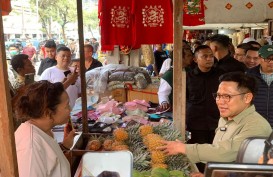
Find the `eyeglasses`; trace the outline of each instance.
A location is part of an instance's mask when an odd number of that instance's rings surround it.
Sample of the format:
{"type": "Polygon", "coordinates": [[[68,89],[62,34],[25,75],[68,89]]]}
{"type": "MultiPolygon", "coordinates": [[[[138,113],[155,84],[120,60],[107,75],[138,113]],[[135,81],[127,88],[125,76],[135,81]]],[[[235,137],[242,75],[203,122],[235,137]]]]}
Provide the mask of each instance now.
{"type": "Polygon", "coordinates": [[[264,58],[264,61],[267,62],[273,61],[273,57],[269,58],[264,58]]]}
{"type": "Polygon", "coordinates": [[[214,93],[212,94],[215,100],[218,101],[219,101],[221,97],[225,102],[229,102],[231,98],[234,98],[232,97],[242,95],[248,93],[246,92],[247,93],[234,94],[236,95],[222,94],[223,95],[216,93],[214,93]]]}

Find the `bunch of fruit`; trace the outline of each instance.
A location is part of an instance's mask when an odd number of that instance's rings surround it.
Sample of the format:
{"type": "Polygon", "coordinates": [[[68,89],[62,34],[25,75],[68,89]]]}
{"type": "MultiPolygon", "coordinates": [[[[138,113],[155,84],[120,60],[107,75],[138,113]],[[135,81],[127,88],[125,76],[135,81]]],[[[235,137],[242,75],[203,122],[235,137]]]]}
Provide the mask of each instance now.
{"type": "Polygon", "coordinates": [[[151,172],[156,170],[167,172],[160,175],[163,177],[181,177],[188,176],[190,172],[190,164],[186,156],[182,155],[167,156],[162,152],[156,149],[157,147],[162,146],[162,140],[173,141],[177,139],[182,139],[181,134],[179,131],[173,129],[171,125],[165,124],[155,126],[136,124],[125,128],[119,128],[113,131],[113,136],[103,137],[94,137],[90,138],[89,146],[90,150],[104,150],[108,151],[129,150],[133,153],[133,165],[134,173],[133,177],[156,177],[158,176],[157,172],[151,172]]]}
{"type": "Polygon", "coordinates": [[[95,136],[90,138],[90,142],[88,144],[88,149],[93,151],[97,151],[101,150],[110,151],[129,150],[128,144],[127,146],[125,142],[128,138],[128,133],[122,128],[118,128],[113,132],[114,138],[114,139],[111,137],[103,138],[102,136],[98,137],[95,136]]]}
{"type": "Polygon", "coordinates": [[[166,158],[165,154],[161,151],[157,150],[157,146],[158,147],[162,146],[161,140],[165,140],[158,134],[153,133],[153,127],[149,125],[143,125],[139,127],[139,132],[140,134],[143,138],[143,142],[147,148],[148,152],[149,151],[151,159],[151,164],[152,168],[160,167],[163,168],[167,168],[166,159],[166,158]]]}

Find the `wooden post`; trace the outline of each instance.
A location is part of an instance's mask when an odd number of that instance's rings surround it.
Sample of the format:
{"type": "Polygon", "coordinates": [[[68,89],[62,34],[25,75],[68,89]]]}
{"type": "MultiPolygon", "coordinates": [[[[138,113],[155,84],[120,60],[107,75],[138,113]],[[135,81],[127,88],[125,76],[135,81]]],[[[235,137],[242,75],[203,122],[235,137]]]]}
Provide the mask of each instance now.
{"type": "Polygon", "coordinates": [[[182,135],[184,141],[185,139],[185,121],[186,91],[186,82],[185,71],[182,72],[182,34],[183,30],[182,15],[183,1],[181,0],[173,0],[173,7],[174,11],[173,15],[174,35],[174,41],[173,62],[173,116],[174,124],[175,128],[179,130],[182,135]]]}
{"type": "MultiPolygon", "coordinates": [[[[2,18],[2,14],[1,10],[0,11],[0,55],[1,59],[0,66],[0,99],[1,97],[0,105],[0,145],[0,176],[5,177],[18,177],[18,170],[15,145],[14,130],[12,114],[11,105],[11,98],[9,90],[8,84],[7,65],[4,40],[4,36],[2,18]]],[[[1,9],[3,9],[1,7],[1,3],[0,5],[0,9],[1,9]]]]}
{"type": "Polygon", "coordinates": [[[81,90],[82,108],[82,117],[83,131],[84,133],[88,133],[88,129],[87,112],[87,102],[86,89],[86,85],[85,70],[86,70],[85,66],[84,47],[84,41],[83,37],[84,33],[83,28],[83,19],[82,4],[82,0],[77,0],[77,4],[78,24],[78,31],[80,54],[80,70],[81,86],[81,90]]]}

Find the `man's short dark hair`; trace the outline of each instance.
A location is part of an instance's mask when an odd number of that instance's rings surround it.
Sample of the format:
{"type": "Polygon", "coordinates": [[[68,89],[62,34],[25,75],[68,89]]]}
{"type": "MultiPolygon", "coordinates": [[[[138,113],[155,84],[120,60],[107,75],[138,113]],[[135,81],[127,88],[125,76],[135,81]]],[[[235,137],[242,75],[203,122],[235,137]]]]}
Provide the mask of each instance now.
{"type": "Polygon", "coordinates": [[[262,47],[261,44],[256,41],[250,41],[248,42],[247,43],[247,44],[254,45],[259,45],[257,46],[262,47]]]}
{"type": "Polygon", "coordinates": [[[257,92],[258,88],[257,83],[255,78],[246,74],[242,72],[228,72],[230,73],[226,73],[220,76],[219,81],[220,83],[224,81],[230,81],[238,83],[238,87],[237,88],[243,92],[251,92],[253,95],[254,97],[257,92]]]}
{"type": "Polygon", "coordinates": [[[251,47],[246,50],[246,52],[250,50],[251,51],[257,51],[258,53],[259,49],[259,48],[251,46],[251,47]]]}
{"type": "Polygon", "coordinates": [[[194,56],[196,56],[199,51],[205,49],[211,49],[209,46],[205,45],[201,45],[197,47],[194,52],[194,56]]]}
{"type": "Polygon", "coordinates": [[[59,53],[61,51],[67,51],[71,52],[71,51],[68,47],[64,46],[62,46],[56,49],[58,50],[55,52],[59,53]]]}
{"type": "Polygon", "coordinates": [[[56,48],[56,44],[54,40],[48,40],[47,42],[46,40],[45,47],[48,48],[56,48]]]}
{"type": "Polygon", "coordinates": [[[215,35],[210,38],[211,42],[216,42],[222,46],[223,47],[227,49],[228,49],[230,43],[229,39],[230,40],[228,36],[226,35],[221,34],[217,34],[215,35]]]}
{"type": "Polygon", "coordinates": [[[248,49],[252,47],[250,44],[246,43],[241,43],[243,44],[240,44],[236,47],[242,49],[243,49],[245,53],[246,53],[248,49]]]}
{"type": "Polygon", "coordinates": [[[92,49],[92,53],[94,50],[94,49],[92,45],[90,44],[86,44],[85,43],[84,48],[88,48],[92,49]]]}
{"type": "Polygon", "coordinates": [[[14,70],[14,71],[18,72],[18,68],[24,68],[24,61],[27,60],[28,60],[28,55],[24,54],[20,54],[13,56],[11,60],[11,65],[14,70]]]}

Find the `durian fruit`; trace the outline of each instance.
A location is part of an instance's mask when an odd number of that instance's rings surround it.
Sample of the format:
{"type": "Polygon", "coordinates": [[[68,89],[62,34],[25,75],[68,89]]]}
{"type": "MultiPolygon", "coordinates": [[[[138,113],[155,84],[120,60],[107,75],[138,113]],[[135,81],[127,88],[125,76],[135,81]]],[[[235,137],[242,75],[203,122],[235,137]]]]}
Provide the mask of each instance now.
{"type": "Polygon", "coordinates": [[[113,133],[115,140],[120,141],[124,141],[128,139],[128,135],[127,131],[123,128],[119,128],[115,129],[113,133]]]}
{"type": "Polygon", "coordinates": [[[161,164],[165,163],[166,158],[165,154],[161,151],[152,151],[151,154],[151,159],[152,163],[157,164],[161,164]]]}
{"type": "Polygon", "coordinates": [[[149,151],[157,150],[156,149],[156,148],[163,145],[161,142],[163,140],[164,140],[160,135],[156,134],[148,134],[148,135],[144,137],[144,144],[148,147],[149,151]]]}
{"type": "Polygon", "coordinates": [[[139,127],[139,132],[142,137],[146,136],[146,135],[154,133],[153,132],[153,127],[150,125],[143,125],[139,127]]]}
{"type": "Polygon", "coordinates": [[[152,164],[152,169],[158,168],[162,168],[167,169],[168,167],[168,165],[163,163],[152,163],[151,166],[152,164]]]}
{"type": "Polygon", "coordinates": [[[117,151],[125,150],[129,150],[129,147],[126,145],[115,145],[117,146],[112,146],[112,150],[117,151]]]}
{"type": "Polygon", "coordinates": [[[101,142],[98,140],[93,140],[91,141],[90,141],[88,146],[89,150],[96,151],[100,149],[101,147],[101,142]]]}
{"type": "Polygon", "coordinates": [[[113,140],[109,139],[105,139],[103,145],[103,149],[107,151],[111,151],[112,149],[113,140]]]}

